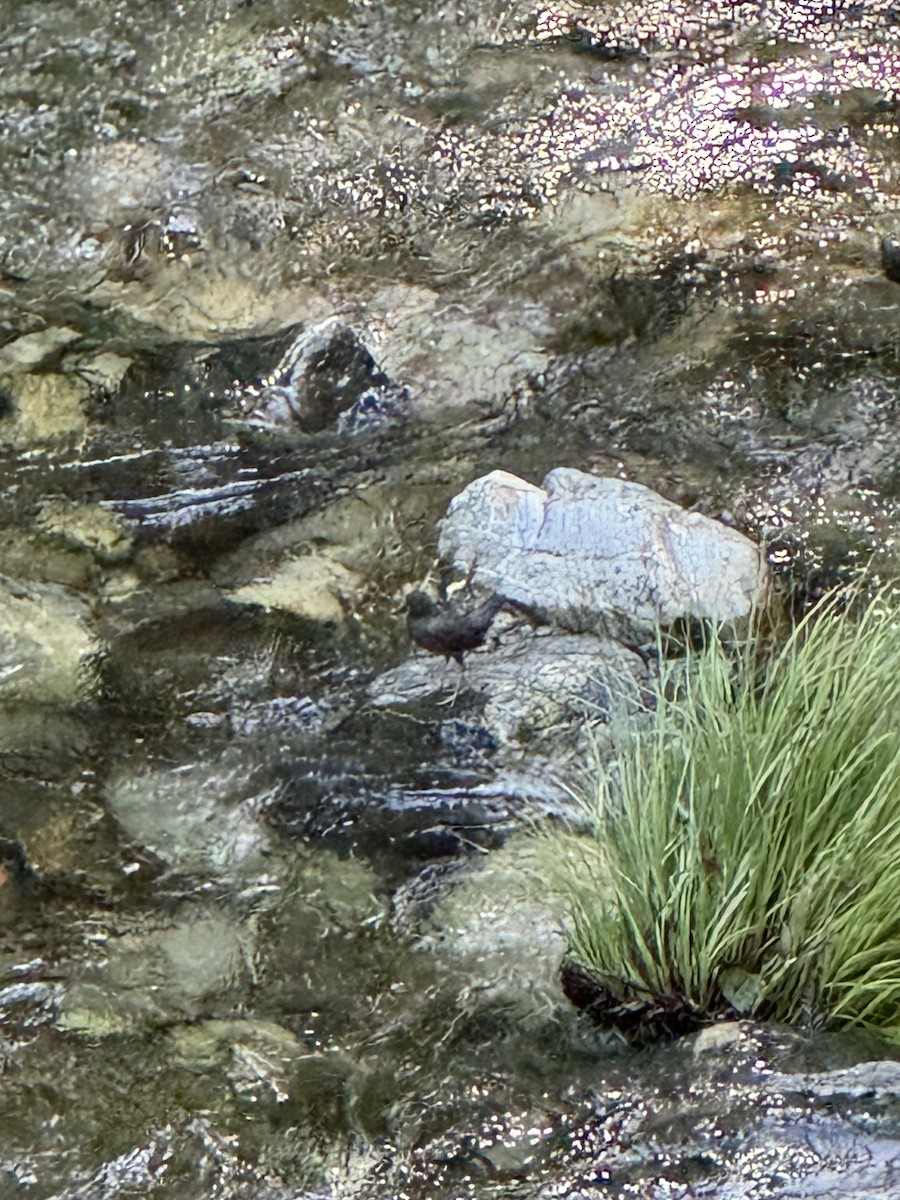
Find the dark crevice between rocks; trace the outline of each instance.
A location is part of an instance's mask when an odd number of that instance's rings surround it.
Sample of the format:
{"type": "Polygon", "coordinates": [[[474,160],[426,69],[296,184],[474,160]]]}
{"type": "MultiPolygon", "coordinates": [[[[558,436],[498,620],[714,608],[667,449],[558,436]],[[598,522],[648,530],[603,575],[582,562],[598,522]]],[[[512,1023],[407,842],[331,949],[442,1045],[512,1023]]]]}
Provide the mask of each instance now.
{"type": "Polygon", "coordinates": [[[635,1047],[651,1045],[661,1039],[682,1037],[716,1021],[732,1019],[738,1015],[722,997],[714,1012],[699,1012],[678,995],[647,995],[646,999],[623,1000],[585,967],[572,960],[565,960],[560,969],[560,979],[564,994],[574,1006],[584,1012],[601,1028],[614,1031],[635,1047]]]}

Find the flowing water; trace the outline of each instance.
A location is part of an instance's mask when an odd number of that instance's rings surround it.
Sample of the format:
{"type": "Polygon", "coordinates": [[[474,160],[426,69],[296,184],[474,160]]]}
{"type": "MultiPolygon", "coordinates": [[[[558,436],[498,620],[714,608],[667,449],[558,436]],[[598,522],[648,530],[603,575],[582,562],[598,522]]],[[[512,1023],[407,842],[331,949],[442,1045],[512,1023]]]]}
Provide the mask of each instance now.
{"type": "Polygon", "coordinates": [[[590,3],[159,0],[5,0],[0,7],[0,527],[0,1054],[0,1197],[362,1197],[799,1196],[804,1178],[881,1195],[896,1161],[897,1103],[890,1090],[858,1108],[773,1089],[772,1075],[842,1067],[889,1052],[866,1041],[744,1026],[704,1052],[688,1044],[633,1051],[584,1024],[559,993],[560,914],[532,885],[535,853],[516,834],[552,795],[530,767],[524,734],[520,783],[496,777],[492,740],[476,724],[437,706],[376,706],[379,674],[408,656],[402,594],[434,572],[435,527],[451,495],[497,466],[536,481],[560,464],[633,479],[754,535],[801,601],[866,561],[886,576],[896,571],[900,346],[900,14],[890,3],[590,3]],[[336,315],[355,332],[403,403],[384,413],[376,401],[315,424],[247,421],[299,329],[336,315]]]}

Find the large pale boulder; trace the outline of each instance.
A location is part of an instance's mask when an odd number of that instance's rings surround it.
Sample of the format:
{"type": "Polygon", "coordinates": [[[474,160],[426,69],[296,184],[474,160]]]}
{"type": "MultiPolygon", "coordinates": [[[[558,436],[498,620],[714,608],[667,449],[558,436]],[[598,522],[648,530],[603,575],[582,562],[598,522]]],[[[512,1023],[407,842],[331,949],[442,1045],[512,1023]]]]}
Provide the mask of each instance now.
{"type": "Polygon", "coordinates": [[[599,478],[571,468],[551,470],[540,488],[504,471],[495,471],[474,481],[452,500],[440,532],[439,553],[475,585],[498,592],[571,628],[588,628],[611,617],[640,625],[671,622],[682,617],[702,617],[725,622],[746,616],[764,595],[768,570],[758,547],[742,534],[699,513],[687,511],[644,486],[616,478],[599,478]]]}

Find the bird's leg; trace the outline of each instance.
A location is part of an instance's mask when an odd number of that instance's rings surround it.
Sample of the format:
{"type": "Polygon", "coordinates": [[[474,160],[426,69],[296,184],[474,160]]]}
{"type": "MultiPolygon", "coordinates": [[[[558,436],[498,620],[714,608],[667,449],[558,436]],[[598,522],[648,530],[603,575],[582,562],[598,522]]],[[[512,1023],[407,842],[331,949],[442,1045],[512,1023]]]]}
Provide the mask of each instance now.
{"type": "Polygon", "coordinates": [[[438,706],[445,706],[451,708],[455,706],[465,675],[465,668],[462,656],[456,659],[458,663],[459,671],[456,686],[452,697],[448,700],[438,702],[438,706]]]}

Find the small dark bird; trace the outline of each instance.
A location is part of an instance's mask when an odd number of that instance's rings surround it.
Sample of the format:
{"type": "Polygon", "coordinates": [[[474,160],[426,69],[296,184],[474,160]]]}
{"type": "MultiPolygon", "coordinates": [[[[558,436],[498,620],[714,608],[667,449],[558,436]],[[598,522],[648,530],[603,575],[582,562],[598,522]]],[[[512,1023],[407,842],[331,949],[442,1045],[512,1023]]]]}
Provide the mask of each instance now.
{"type": "Polygon", "coordinates": [[[448,602],[438,603],[423,591],[413,591],[406,599],[408,631],[412,640],[427,651],[454,659],[463,667],[465,654],[483,644],[491,624],[498,611],[507,603],[503,597],[495,594],[474,609],[466,611],[457,608],[448,602]]]}

